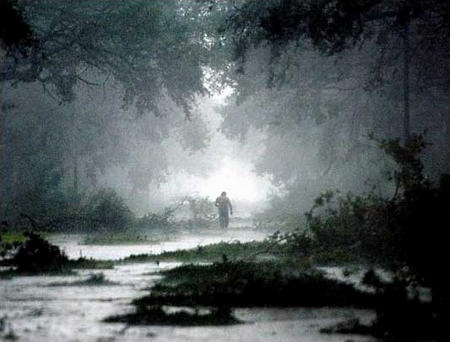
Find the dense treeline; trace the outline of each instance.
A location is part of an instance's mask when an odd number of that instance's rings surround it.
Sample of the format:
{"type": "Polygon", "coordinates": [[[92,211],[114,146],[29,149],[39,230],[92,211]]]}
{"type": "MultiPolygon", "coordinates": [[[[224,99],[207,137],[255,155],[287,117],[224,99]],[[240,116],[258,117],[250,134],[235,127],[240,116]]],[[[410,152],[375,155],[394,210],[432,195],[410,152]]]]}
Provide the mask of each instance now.
{"type": "Polygon", "coordinates": [[[203,81],[206,47],[196,25],[186,20],[185,13],[175,2],[157,1],[132,1],[122,4],[112,1],[50,1],[6,0],[1,2],[2,14],[10,19],[1,21],[1,55],[0,74],[1,90],[0,147],[1,175],[0,179],[1,215],[8,221],[15,221],[22,213],[33,217],[59,215],[70,206],[73,210],[93,192],[102,187],[114,186],[121,195],[126,197],[128,205],[145,211],[145,206],[138,207],[148,196],[148,185],[164,182],[170,172],[187,166],[168,163],[167,154],[178,155],[204,148],[208,134],[201,118],[193,112],[196,97],[207,94],[203,81]]]}
{"type": "Polygon", "coordinates": [[[288,191],[283,206],[292,207],[291,212],[305,211],[312,204],[316,194],[327,189],[338,189],[360,193],[370,189],[375,183],[380,193],[389,196],[396,190],[386,183],[385,173],[395,167],[373,141],[372,136],[384,139],[406,138],[413,133],[421,133],[427,129],[426,139],[430,144],[422,156],[427,176],[437,182],[441,173],[449,173],[449,80],[448,63],[449,29],[448,25],[449,5],[444,1],[358,1],[351,4],[345,1],[246,1],[230,12],[223,28],[230,36],[237,72],[234,76],[235,91],[227,106],[223,107],[224,123],[222,128],[230,137],[243,139],[254,130],[265,132],[265,153],[255,162],[259,173],[270,175],[288,191]]]}
{"type": "Polygon", "coordinates": [[[395,189],[385,182],[384,173],[394,166],[370,139],[370,134],[383,138],[404,137],[428,129],[427,140],[432,143],[423,156],[427,174],[436,181],[449,167],[448,71],[449,7],[446,1],[359,1],[349,5],[346,1],[297,1],[291,0],[249,1],[128,1],[122,5],[112,1],[56,1],[4,0],[1,5],[10,16],[1,23],[2,59],[0,72],[2,85],[1,130],[2,190],[2,215],[15,216],[30,206],[24,198],[40,195],[42,203],[61,195],[72,197],[93,189],[114,175],[126,174],[121,191],[133,206],[149,195],[141,192],[151,184],[164,182],[172,171],[185,166],[165,156],[174,153],[173,140],[179,145],[174,151],[181,156],[183,148],[198,150],[207,145],[208,133],[205,124],[195,112],[196,101],[209,92],[229,87],[233,92],[221,110],[224,120],[221,129],[229,138],[244,140],[256,134],[262,137],[264,152],[255,157],[256,171],[271,177],[275,183],[285,189],[283,204],[291,214],[306,211],[319,191],[341,188],[359,193],[368,189],[367,180],[378,185],[381,192],[388,195],[395,189]]]}

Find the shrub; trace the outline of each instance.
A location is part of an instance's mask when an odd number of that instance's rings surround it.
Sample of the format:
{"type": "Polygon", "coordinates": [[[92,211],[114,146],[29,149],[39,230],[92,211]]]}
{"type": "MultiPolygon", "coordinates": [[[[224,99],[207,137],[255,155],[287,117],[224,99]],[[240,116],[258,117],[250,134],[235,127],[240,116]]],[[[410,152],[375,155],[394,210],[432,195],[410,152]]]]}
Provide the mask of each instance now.
{"type": "Polygon", "coordinates": [[[134,216],[132,212],[128,207],[123,199],[112,189],[102,189],[89,197],[83,211],[85,212],[86,221],[90,223],[95,229],[104,228],[117,229],[115,230],[125,229],[134,223],[134,216]]]}
{"type": "Polygon", "coordinates": [[[19,248],[13,260],[17,267],[19,272],[34,273],[56,272],[58,273],[68,271],[68,263],[69,261],[67,257],[58,247],[51,244],[34,233],[27,233],[28,239],[19,248]]]}
{"type": "Polygon", "coordinates": [[[186,197],[185,200],[189,205],[189,209],[191,213],[192,217],[192,223],[198,226],[203,226],[208,225],[213,222],[217,220],[217,209],[212,201],[205,197],[186,197]]]}
{"type": "MultiPolygon", "coordinates": [[[[432,292],[433,313],[428,316],[433,317],[438,334],[445,334],[446,329],[443,323],[449,316],[450,295],[449,294],[450,282],[446,273],[447,247],[447,232],[450,219],[450,175],[442,175],[438,184],[432,184],[423,174],[423,168],[418,155],[426,145],[422,136],[414,136],[402,145],[399,140],[385,141],[381,142],[381,148],[394,159],[398,167],[390,176],[396,183],[396,190],[391,199],[378,197],[370,193],[365,196],[343,195],[327,192],[318,197],[312,209],[306,214],[309,234],[291,234],[286,236],[286,240],[294,251],[296,246],[307,246],[311,253],[320,254],[322,250],[335,251],[343,250],[354,260],[364,260],[378,263],[387,267],[396,275],[395,292],[388,292],[389,296],[387,303],[397,303],[396,312],[410,312],[410,301],[405,298],[408,289],[421,285],[430,287],[432,292]]],[[[395,327],[397,314],[391,315],[392,305],[386,305],[377,312],[378,329],[389,331],[395,334],[399,334],[395,327]]],[[[409,318],[410,323],[421,314],[419,309],[416,316],[409,318]]]]}
{"type": "Polygon", "coordinates": [[[136,221],[136,226],[139,228],[148,229],[146,228],[155,229],[167,229],[175,225],[175,213],[178,207],[167,207],[160,213],[156,213],[150,212],[146,214],[140,218],[136,221]]]}

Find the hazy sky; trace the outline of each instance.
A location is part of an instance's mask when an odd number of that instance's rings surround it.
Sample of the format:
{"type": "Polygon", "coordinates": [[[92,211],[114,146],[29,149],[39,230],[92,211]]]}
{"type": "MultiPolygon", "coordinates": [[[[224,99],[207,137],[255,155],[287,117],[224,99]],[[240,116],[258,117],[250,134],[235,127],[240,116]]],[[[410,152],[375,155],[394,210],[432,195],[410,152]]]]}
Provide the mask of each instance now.
{"type": "Polygon", "coordinates": [[[253,161],[261,151],[263,145],[260,141],[263,137],[262,133],[254,132],[245,143],[229,140],[220,132],[219,128],[222,118],[215,108],[223,103],[225,95],[223,94],[199,101],[199,114],[205,118],[211,133],[210,145],[191,157],[199,160],[197,173],[181,172],[173,173],[167,183],[161,185],[157,191],[166,201],[185,195],[197,195],[214,200],[223,190],[235,201],[256,205],[264,201],[269,193],[276,191],[268,178],[257,175],[253,170],[253,161]],[[203,170],[204,164],[208,165],[205,176],[199,175],[203,170]]]}

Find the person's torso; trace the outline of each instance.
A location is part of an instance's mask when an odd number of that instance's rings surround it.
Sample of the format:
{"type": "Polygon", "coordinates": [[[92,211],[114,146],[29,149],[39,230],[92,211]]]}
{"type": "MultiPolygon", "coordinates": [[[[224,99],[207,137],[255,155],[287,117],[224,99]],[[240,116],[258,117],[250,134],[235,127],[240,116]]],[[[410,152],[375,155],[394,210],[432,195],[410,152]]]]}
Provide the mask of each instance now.
{"type": "Polygon", "coordinates": [[[221,196],[217,198],[216,203],[218,204],[218,208],[221,209],[225,210],[228,209],[229,205],[229,201],[228,197],[223,197],[221,196]]]}

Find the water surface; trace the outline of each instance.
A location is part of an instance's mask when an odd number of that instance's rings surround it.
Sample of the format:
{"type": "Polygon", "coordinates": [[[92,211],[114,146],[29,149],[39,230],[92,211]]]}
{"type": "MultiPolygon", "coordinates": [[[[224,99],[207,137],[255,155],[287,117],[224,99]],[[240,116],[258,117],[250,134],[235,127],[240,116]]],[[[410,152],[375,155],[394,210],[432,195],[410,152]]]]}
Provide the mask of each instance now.
{"type": "MultiPolygon", "coordinates": [[[[373,312],[360,310],[327,308],[321,309],[304,309],[300,308],[278,309],[269,308],[257,309],[240,309],[235,311],[236,317],[248,323],[240,325],[224,327],[171,327],[145,326],[131,327],[124,324],[102,323],[103,319],[114,314],[123,314],[134,308],[129,304],[132,300],[148,293],[148,289],[158,278],[157,271],[180,265],[176,263],[163,262],[158,265],[151,263],[120,265],[110,270],[94,271],[103,273],[106,279],[115,284],[103,286],[53,286],[86,279],[93,271],[80,271],[74,276],[48,276],[18,277],[8,280],[0,280],[0,316],[5,318],[6,326],[0,334],[0,340],[4,340],[7,332],[12,331],[19,341],[53,341],[107,342],[116,341],[148,341],[174,342],[181,341],[247,342],[280,341],[284,342],[295,341],[312,342],[374,341],[374,339],[358,336],[320,334],[319,329],[344,319],[358,317],[367,321],[373,318],[373,312]]],[[[86,256],[101,259],[118,259],[134,254],[168,251],[223,241],[244,241],[264,239],[265,234],[251,230],[239,229],[231,229],[225,233],[211,232],[203,235],[185,234],[152,244],[101,246],[78,244],[83,240],[83,236],[56,236],[51,239],[61,246],[70,257],[86,256]]]]}

